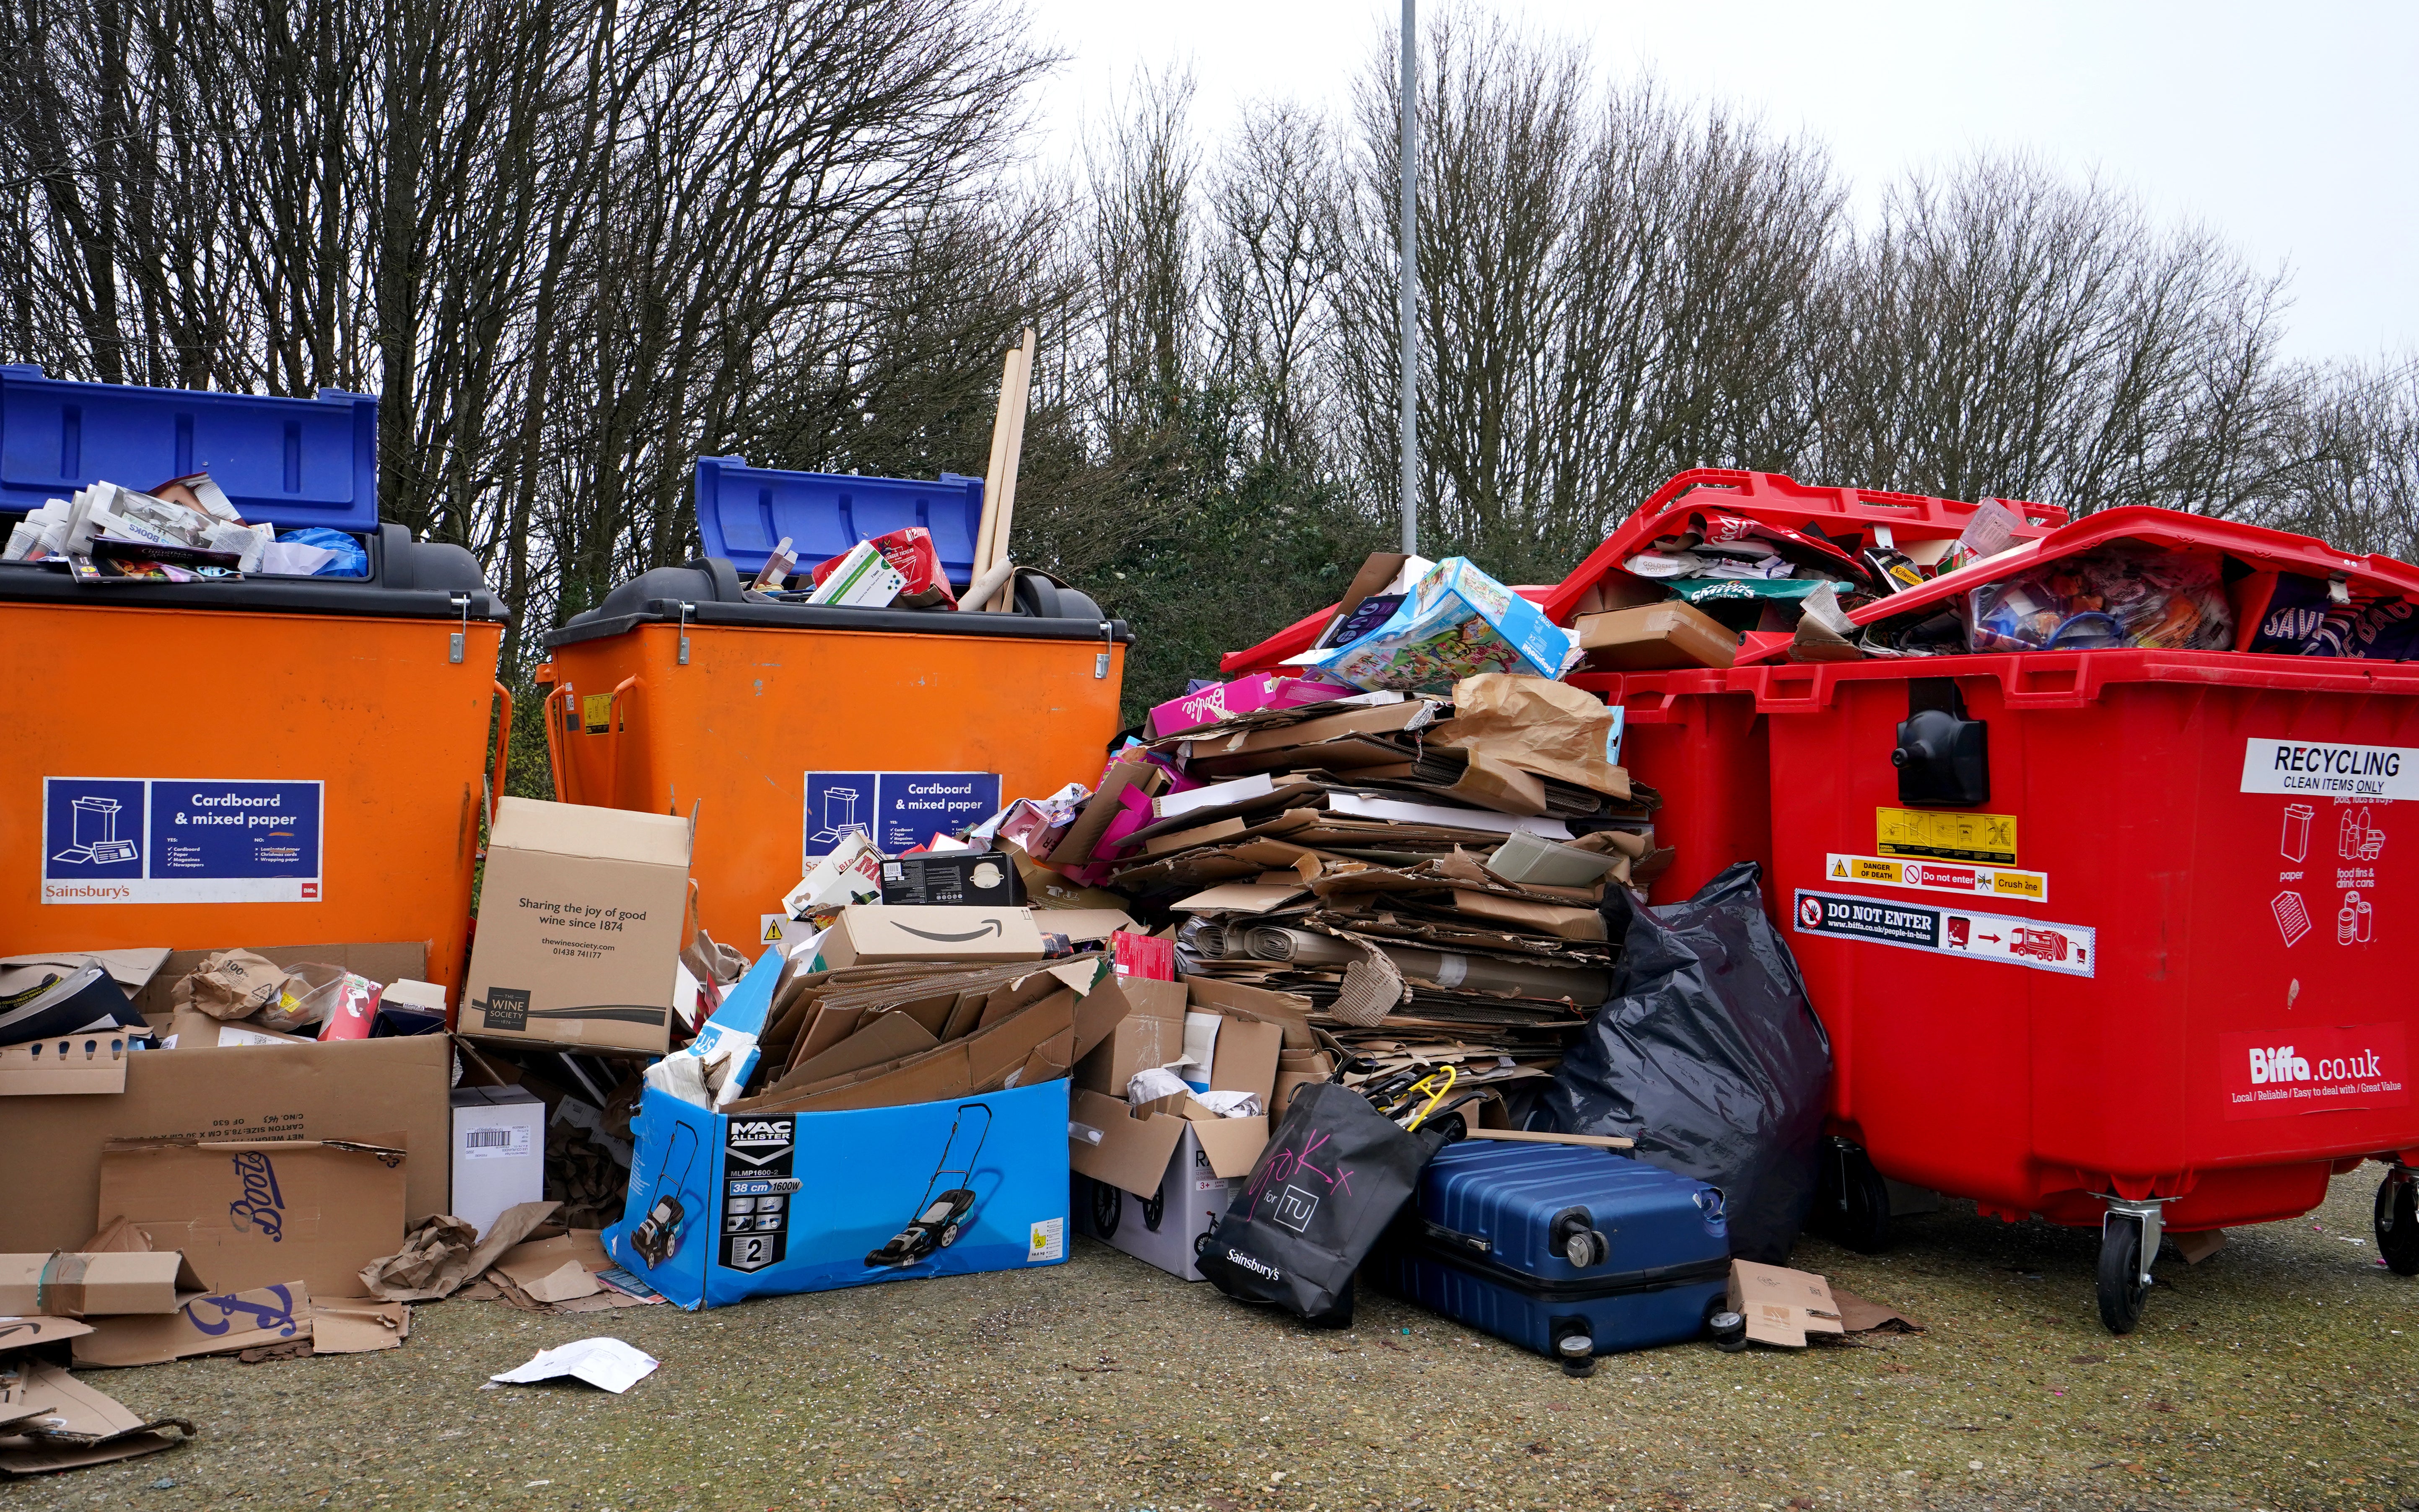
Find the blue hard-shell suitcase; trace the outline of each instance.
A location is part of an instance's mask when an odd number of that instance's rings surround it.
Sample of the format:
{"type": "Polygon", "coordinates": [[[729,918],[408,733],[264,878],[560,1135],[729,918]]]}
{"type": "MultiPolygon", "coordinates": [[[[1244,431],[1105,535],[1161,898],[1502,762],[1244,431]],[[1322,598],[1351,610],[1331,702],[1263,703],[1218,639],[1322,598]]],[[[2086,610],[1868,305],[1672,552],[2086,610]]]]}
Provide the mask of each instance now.
{"type": "Polygon", "coordinates": [[[1466,1139],[1442,1149],[1425,1170],[1416,1197],[1364,1271],[1376,1284],[1451,1318],[1551,1357],[1571,1359],[1681,1342],[1703,1336],[1707,1318],[1726,1306],[1729,1250],[1721,1194],[1713,1187],[1611,1152],[1569,1146],[1466,1139]]]}

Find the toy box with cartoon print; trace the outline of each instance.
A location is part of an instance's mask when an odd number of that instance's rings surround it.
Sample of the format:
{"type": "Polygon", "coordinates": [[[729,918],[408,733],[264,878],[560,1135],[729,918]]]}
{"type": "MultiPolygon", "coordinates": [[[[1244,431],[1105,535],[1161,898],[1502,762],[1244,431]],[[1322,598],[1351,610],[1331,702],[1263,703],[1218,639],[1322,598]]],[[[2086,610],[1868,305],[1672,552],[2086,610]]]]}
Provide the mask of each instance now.
{"type": "Polygon", "coordinates": [[[927,1103],[839,1111],[719,1115],[650,1086],[634,1124],[637,1150],[624,1220],[606,1231],[612,1257],[676,1304],[695,1309],[757,1297],[1064,1262],[1069,1185],[1067,1081],[1055,1079],[1008,1091],[927,1103]]]}

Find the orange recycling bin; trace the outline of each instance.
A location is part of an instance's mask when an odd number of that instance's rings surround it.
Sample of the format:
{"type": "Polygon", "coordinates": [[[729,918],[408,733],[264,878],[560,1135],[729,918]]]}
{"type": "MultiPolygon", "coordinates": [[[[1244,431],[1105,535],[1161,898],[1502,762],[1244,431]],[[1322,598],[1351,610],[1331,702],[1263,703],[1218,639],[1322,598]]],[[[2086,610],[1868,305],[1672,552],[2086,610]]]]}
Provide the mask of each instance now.
{"type": "Polygon", "coordinates": [[[1128,628],[1101,615],[1088,598],[1039,578],[1019,577],[1015,613],[876,609],[748,601],[729,557],[646,572],[547,637],[552,659],[539,669],[556,797],[563,802],[692,817],[701,924],[718,940],[769,942],[784,898],[811,862],[856,827],[891,854],[988,817],[1007,802],[1096,781],[1117,733],[1128,628]]]}
{"type": "Polygon", "coordinates": [[[368,572],[349,578],[247,576],[236,581],[78,583],[60,562],[0,562],[0,640],[9,662],[11,716],[0,725],[0,955],[136,947],[208,948],[424,941],[429,978],[452,989],[461,982],[481,808],[509,732],[510,698],[490,745],[503,613],[469,553],[375,521],[375,399],[327,391],[314,401],[67,383],[20,368],[0,370],[0,511],[18,512],[102,479],[138,488],[208,469],[248,521],[343,530],[362,547],[368,572]]]}

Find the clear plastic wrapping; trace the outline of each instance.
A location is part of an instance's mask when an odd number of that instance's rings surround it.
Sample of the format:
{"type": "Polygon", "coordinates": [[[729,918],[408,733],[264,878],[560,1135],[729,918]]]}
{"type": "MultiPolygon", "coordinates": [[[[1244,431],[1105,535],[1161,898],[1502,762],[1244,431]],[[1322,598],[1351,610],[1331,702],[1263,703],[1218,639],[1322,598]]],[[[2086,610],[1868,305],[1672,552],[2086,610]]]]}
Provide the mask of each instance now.
{"type": "Polygon", "coordinates": [[[1975,652],[2134,648],[2174,649],[2226,649],[2233,644],[2234,623],[2215,554],[2117,544],[2047,563],[1974,589],[1966,597],[1964,618],[1968,648],[1975,652]]]}

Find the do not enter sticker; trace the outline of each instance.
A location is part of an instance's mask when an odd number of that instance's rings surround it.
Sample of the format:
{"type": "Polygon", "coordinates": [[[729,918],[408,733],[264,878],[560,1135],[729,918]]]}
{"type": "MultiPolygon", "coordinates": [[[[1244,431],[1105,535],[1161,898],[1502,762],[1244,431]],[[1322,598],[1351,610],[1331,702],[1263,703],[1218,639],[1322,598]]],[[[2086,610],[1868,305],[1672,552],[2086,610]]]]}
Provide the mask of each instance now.
{"type": "Polygon", "coordinates": [[[2088,978],[2096,973],[2096,932],[2089,927],[1872,898],[1799,890],[1795,894],[1795,927],[1800,934],[1826,936],[1987,960],[2088,978]]]}

